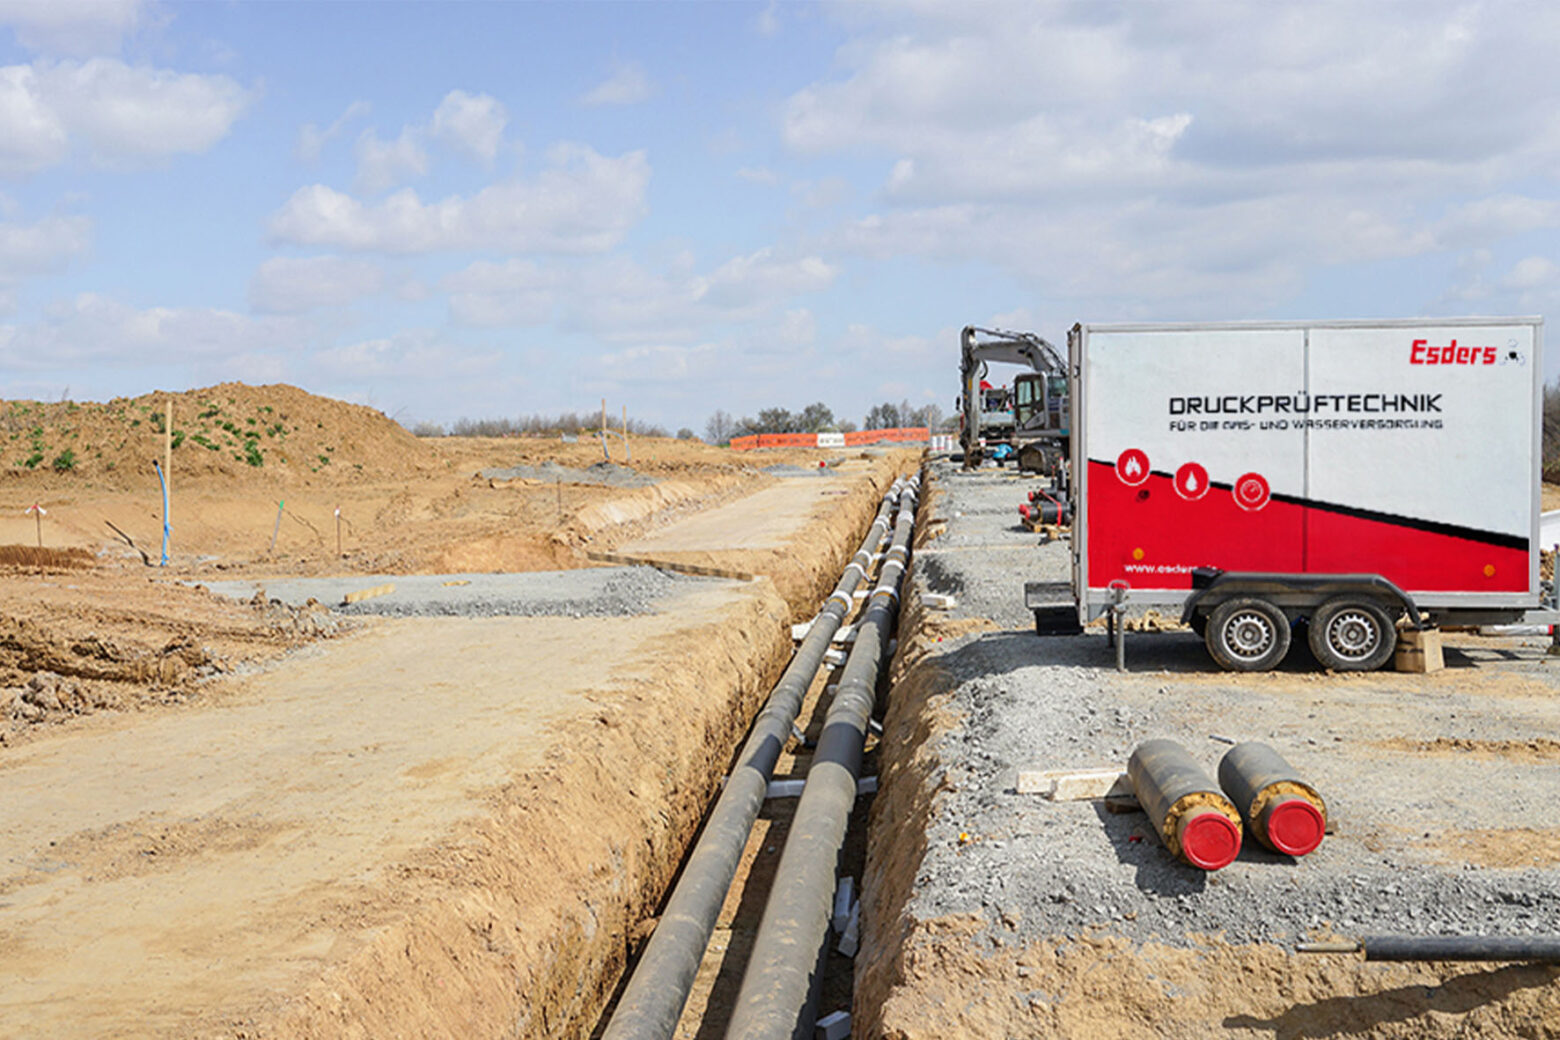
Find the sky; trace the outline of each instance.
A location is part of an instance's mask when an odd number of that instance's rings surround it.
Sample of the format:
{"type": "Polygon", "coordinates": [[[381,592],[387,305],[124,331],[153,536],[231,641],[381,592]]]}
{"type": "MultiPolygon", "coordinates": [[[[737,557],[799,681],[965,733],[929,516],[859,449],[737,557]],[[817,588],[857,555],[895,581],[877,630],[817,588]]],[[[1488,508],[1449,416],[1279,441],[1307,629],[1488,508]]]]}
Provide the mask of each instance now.
{"type": "Polygon", "coordinates": [[[1072,323],[1543,314],[1560,302],[1560,83],[1553,70],[1560,4],[1517,2],[930,2],[205,2],[0,0],[0,398],[95,400],[225,382],[286,383],[377,408],[406,424],[597,410],[700,433],[716,408],[739,416],[822,401],[854,422],[883,400],[953,409],[960,327],[970,324],[1034,331],[1060,344],[1072,323]]]}

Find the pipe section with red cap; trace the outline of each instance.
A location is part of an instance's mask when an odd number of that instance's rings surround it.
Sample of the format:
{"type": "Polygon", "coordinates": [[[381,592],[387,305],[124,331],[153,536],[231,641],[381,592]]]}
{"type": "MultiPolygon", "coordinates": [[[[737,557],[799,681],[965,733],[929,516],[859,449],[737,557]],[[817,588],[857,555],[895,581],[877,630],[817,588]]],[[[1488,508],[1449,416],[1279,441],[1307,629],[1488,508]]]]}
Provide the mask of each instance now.
{"type": "Polygon", "coordinates": [[[1192,865],[1207,871],[1219,870],[1234,861],[1240,850],[1242,831],[1240,814],[1213,780],[1178,743],[1167,739],[1153,739],[1138,746],[1129,759],[1128,776],[1136,798],[1155,825],[1162,842],[1171,853],[1192,865]]]}
{"type": "Polygon", "coordinates": [[[1220,785],[1238,809],[1251,833],[1269,850],[1295,857],[1306,855],[1319,846],[1326,831],[1326,805],[1318,792],[1298,775],[1291,765],[1270,746],[1262,742],[1250,741],[1235,745],[1223,756],[1218,771],[1220,785]]]}

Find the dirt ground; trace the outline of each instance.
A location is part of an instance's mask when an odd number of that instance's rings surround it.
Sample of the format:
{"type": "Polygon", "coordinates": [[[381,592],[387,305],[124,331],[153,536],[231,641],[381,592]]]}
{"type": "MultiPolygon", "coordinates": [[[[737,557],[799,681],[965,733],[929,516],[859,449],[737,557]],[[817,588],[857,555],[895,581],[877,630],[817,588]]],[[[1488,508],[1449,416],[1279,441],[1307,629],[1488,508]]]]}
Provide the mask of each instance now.
{"type": "Polygon", "coordinates": [[[98,406],[0,405],[0,431],[44,461],[30,468],[21,454],[0,471],[0,543],[32,544],[38,529],[25,507],[41,502],[44,546],[82,554],[0,553],[0,1007],[0,1035],[268,1037],[508,1035],[588,1035],[695,827],[725,758],[789,652],[788,622],[812,611],[865,527],[885,486],[916,457],[802,452],[744,456],[687,442],[635,440],[632,471],[651,485],[615,484],[597,445],[530,439],[416,441],[378,413],[284,388],[228,387],[194,391],[175,399],[172,563],[157,568],[161,519],[156,475],[160,398],[98,406]],[[648,615],[613,618],[347,619],[324,608],[223,600],[198,586],[202,579],[288,575],[432,573],[590,566],[587,550],[616,550],[662,532],[671,542],[641,551],[713,560],[763,576],[754,582],[699,579],[648,615]],[[681,534],[677,524],[713,510],[753,519],[747,540],[681,534]],[[563,479],[481,478],[480,469],[552,464],[563,479]],[[780,480],[756,467],[783,464],[812,469],[831,462],[830,476],[780,480]],[[50,467],[64,444],[74,447],[71,467],[50,467]],[[333,510],[346,520],[337,557],[333,510]]]}

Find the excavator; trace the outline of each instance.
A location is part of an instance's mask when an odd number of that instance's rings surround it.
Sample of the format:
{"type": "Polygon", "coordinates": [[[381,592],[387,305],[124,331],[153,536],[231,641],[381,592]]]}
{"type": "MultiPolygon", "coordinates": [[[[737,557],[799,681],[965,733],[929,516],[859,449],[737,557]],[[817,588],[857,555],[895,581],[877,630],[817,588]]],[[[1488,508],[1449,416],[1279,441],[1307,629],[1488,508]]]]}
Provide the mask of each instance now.
{"type": "Polygon", "coordinates": [[[1070,416],[1066,360],[1054,345],[1034,333],[996,330],[967,326],[961,332],[961,396],[955,405],[960,414],[960,437],[965,469],[974,469],[988,456],[999,463],[1015,456],[1019,470],[1048,473],[1067,464],[1070,416]],[[988,362],[1027,365],[1032,371],[1016,375],[1010,387],[987,383],[988,362]]]}

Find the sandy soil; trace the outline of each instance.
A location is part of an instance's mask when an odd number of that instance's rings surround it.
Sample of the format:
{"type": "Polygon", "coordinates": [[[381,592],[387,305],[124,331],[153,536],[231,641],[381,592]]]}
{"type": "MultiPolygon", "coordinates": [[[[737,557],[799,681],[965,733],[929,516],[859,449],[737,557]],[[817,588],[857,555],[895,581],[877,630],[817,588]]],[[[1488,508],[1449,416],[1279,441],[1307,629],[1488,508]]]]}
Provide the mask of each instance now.
{"type": "Polygon", "coordinates": [[[479,469],[552,462],[582,470],[600,459],[599,445],[528,440],[416,442],[377,413],[279,388],[222,387],[190,392],[175,403],[173,562],[152,570],[102,522],[109,519],[156,559],[160,529],[151,400],[0,411],[0,433],[75,446],[73,468],[0,466],[0,541],[33,542],[26,504],[45,504],[44,544],[94,550],[92,566],[0,555],[0,722],[0,1035],[278,1037],[507,1035],[586,1036],[695,828],[724,760],[791,648],[785,624],[828,592],[809,583],[842,567],[887,485],[915,453],[845,462],[838,478],[779,481],[754,467],[780,461],[815,467],[821,453],[775,453],[753,460],[687,442],[635,441],[634,469],[656,482],[643,487],[480,478],[479,469]],[[763,580],[702,582],[653,616],[612,619],[345,620],[323,610],[228,602],[175,582],[213,577],[514,570],[588,565],[585,548],[611,548],[765,489],[763,544],[670,534],[687,554],[717,553],[763,580]],[[232,422],[237,439],[220,450],[200,447],[179,416],[211,409],[207,441],[232,422]],[[333,509],[343,512],[343,557],[335,554],[333,509]],[[272,415],[286,432],[244,437],[272,415]]]}

